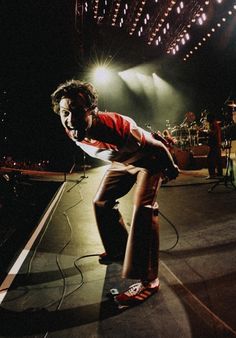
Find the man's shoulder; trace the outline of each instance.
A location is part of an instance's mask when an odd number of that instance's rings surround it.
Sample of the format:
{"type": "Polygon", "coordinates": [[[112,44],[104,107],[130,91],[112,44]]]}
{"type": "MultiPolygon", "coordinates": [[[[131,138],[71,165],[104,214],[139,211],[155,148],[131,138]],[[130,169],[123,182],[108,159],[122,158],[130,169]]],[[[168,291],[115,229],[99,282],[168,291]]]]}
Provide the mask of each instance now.
{"type": "Polygon", "coordinates": [[[132,130],[130,129],[136,128],[136,124],[134,120],[133,119],[129,117],[116,112],[107,112],[99,111],[98,113],[97,111],[95,122],[97,126],[100,125],[105,125],[111,128],[119,130],[132,130]]]}
{"type": "Polygon", "coordinates": [[[97,116],[98,119],[102,121],[112,121],[116,122],[124,120],[129,120],[129,118],[117,112],[115,112],[99,111],[96,116],[97,116]]]}
{"type": "Polygon", "coordinates": [[[97,113],[98,118],[99,117],[110,117],[110,118],[114,116],[120,116],[122,115],[117,112],[99,111],[97,113]]]}

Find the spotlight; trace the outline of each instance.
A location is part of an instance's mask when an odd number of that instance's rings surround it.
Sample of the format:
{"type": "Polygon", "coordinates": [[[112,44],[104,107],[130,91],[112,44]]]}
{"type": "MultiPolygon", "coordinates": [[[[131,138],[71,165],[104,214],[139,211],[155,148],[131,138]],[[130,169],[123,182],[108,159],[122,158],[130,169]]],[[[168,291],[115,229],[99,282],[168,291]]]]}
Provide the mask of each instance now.
{"type": "Polygon", "coordinates": [[[93,74],[94,80],[98,83],[104,84],[110,81],[111,77],[111,73],[107,67],[103,66],[99,66],[97,67],[96,67],[93,74]]]}

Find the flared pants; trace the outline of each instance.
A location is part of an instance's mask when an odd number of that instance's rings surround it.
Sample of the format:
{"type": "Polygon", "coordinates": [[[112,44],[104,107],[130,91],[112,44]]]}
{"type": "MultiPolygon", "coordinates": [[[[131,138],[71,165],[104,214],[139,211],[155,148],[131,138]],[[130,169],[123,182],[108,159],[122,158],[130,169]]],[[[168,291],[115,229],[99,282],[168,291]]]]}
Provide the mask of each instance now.
{"type": "Polygon", "coordinates": [[[162,176],[161,172],[153,172],[142,164],[142,166],[135,165],[127,165],[114,162],[105,174],[96,195],[94,199],[94,206],[97,223],[102,242],[107,253],[114,257],[125,253],[122,275],[125,278],[147,280],[154,280],[158,275],[159,241],[158,206],[156,199],[158,190],[162,180],[162,176]],[[131,225],[129,233],[126,228],[123,220],[118,208],[118,199],[127,194],[135,183],[135,190],[133,198],[133,211],[131,225]]]}

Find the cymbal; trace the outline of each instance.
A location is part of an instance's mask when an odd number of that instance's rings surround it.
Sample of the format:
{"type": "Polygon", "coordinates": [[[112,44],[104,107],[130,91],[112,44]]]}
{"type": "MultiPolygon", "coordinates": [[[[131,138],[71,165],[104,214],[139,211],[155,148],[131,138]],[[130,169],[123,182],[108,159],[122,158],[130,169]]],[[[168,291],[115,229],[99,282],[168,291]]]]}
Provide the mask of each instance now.
{"type": "Polygon", "coordinates": [[[232,100],[231,100],[227,102],[227,106],[235,108],[233,107],[236,107],[236,101],[232,100]]]}

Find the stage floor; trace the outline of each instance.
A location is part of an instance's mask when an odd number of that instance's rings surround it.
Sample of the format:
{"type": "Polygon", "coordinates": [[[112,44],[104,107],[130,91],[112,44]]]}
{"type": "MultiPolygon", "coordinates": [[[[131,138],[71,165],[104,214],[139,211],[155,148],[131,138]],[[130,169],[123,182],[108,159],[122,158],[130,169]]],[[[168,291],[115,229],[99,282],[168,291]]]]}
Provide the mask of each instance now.
{"type": "MultiPolygon", "coordinates": [[[[51,184],[55,181],[59,183],[56,192],[45,207],[40,219],[26,235],[27,239],[18,254],[10,262],[5,272],[1,272],[0,313],[0,337],[150,337],[177,338],[204,337],[209,338],[236,337],[236,324],[235,320],[236,306],[236,262],[235,258],[236,248],[236,190],[232,188],[231,182],[222,182],[209,192],[215,181],[206,180],[207,170],[183,171],[177,179],[160,188],[158,199],[160,214],[161,235],[160,244],[160,275],[161,287],[158,293],[139,306],[120,312],[106,295],[112,287],[122,290],[135,281],[120,279],[121,264],[99,265],[97,256],[103,249],[97,229],[93,212],[92,200],[106,167],[89,169],[86,173],[62,174],[39,174],[27,173],[27,179],[51,184]]],[[[133,189],[120,202],[120,210],[123,215],[129,231],[131,218],[133,189]]]]}

